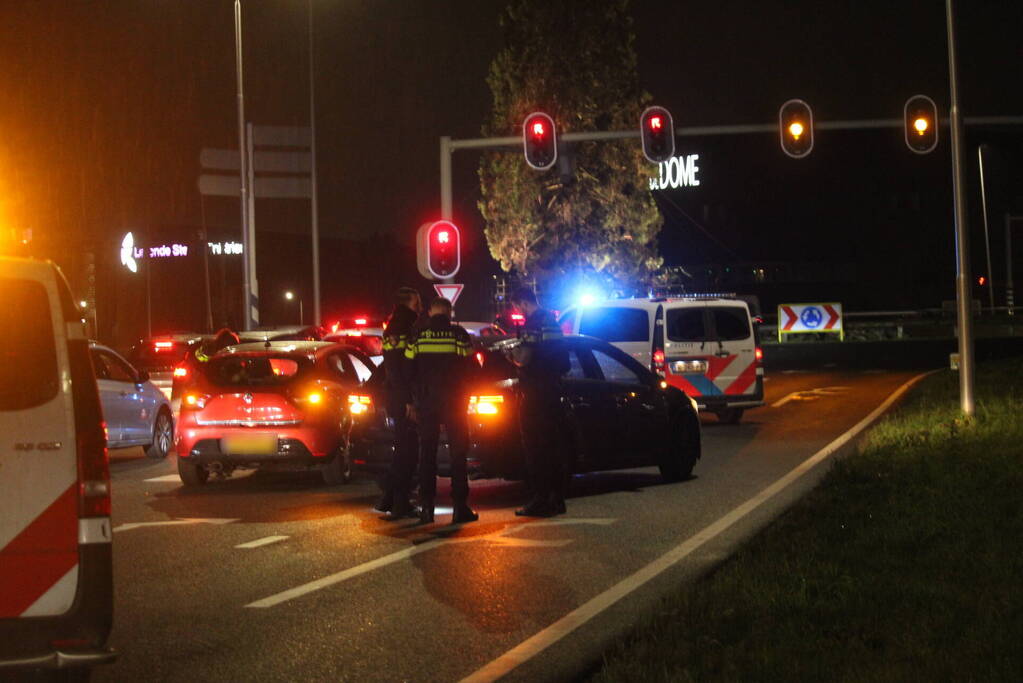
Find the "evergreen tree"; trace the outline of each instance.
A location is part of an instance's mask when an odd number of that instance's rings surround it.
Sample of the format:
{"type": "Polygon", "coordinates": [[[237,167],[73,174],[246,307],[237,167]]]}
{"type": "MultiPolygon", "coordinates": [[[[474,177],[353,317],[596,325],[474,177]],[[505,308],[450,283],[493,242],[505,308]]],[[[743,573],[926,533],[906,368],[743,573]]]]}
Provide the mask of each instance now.
{"type": "MultiPolygon", "coordinates": [[[[486,222],[485,233],[491,253],[504,270],[545,280],[590,273],[609,284],[624,285],[643,281],[662,263],[656,252],[656,238],[663,221],[647,186],[652,166],[644,159],[638,139],[562,144],[559,163],[542,173],[528,167],[520,150],[485,153],[479,168],[482,198],[478,206],[486,222]]],[[[537,0],[513,0],[500,17],[504,45],[493,61],[487,81],[493,95],[493,114],[482,133],[489,136],[520,136],[523,119],[536,109],[550,113],[557,125],[559,138],[567,132],[625,130],[637,127],[641,112],[650,98],[639,86],[632,23],[627,0],[588,2],[537,0]]]]}

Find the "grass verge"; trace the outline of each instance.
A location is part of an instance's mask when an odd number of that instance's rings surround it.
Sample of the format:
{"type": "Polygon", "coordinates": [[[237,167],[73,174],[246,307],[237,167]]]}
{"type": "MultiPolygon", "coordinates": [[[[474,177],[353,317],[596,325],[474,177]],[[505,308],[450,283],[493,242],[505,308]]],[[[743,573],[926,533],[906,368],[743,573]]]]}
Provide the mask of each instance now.
{"type": "Polygon", "coordinates": [[[609,651],[595,681],[818,680],[1023,680],[1023,358],[981,365],[977,377],[977,416],[968,421],[958,415],[958,376],[945,371],[924,380],[894,413],[869,432],[857,454],[835,462],[822,484],[710,575],[667,598],[657,613],[609,651]]]}

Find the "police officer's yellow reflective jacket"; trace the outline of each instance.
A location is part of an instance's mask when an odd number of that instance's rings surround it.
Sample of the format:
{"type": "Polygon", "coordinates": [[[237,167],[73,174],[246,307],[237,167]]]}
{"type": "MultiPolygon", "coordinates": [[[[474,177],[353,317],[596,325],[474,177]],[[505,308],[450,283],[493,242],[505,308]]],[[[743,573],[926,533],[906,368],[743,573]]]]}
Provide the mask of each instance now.
{"type": "Polygon", "coordinates": [[[478,365],[474,362],[471,337],[465,329],[453,322],[444,314],[431,317],[423,329],[417,331],[408,342],[404,355],[408,361],[406,383],[414,395],[417,404],[423,407],[436,407],[454,401],[468,400],[469,384],[478,365]]]}
{"type": "Polygon", "coordinates": [[[385,387],[390,397],[404,404],[410,403],[412,399],[402,379],[407,372],[405,367],[407,363],[405,353],[409,340],[413,334],[417,316],[415,312],[407,306],[399,303],[394,309],[386,324],[383,334],[382,342],[383,352],[383,366],[385,373],[385,387]]]}

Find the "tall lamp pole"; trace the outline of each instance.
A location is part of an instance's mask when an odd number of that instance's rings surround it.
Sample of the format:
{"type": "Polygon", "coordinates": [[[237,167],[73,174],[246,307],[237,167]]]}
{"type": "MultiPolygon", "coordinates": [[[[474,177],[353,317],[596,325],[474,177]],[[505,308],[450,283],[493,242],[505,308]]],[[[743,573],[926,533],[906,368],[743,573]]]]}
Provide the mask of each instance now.
{"type": "Polygon", "coordinates": [[[246,138],[243,81],[243,64],[241,0],[235,0],[234,7],[238,128],[240,169],[240,198],[242,231],[243,291],[242,322],[245,331],[253,329],[254,312],[253,300],[251,293],[254,270],[254,264],[251,260],[251,249],[249,228],[248,199],[249,192],[248,181],[248,163],[246,138]]]}
{"type": "Polygon", "coordinates": [[[318,201],[316,145],[315,86],[314,29],[313,0],[308,0],[308,7],[309,79],[310,119],[310,127],[311,137],[310,141],[311,179],[311,233],[312,255],[313,304],[313,325],[321,325],[320,274],[318,215],[318,201]]]}
{"type": "Polygon", "coordinates": [[[974,350],[967,212],[965,198],[963,143],[964,136],[962,115],[959,107],[958,72],[954,26],[953,0],[946,0],[946,14],[950,92],[950,112],[957,266],[956,284],[960,390],[961,412],[969,417],[975,414],[974,379],[974,350]]]}

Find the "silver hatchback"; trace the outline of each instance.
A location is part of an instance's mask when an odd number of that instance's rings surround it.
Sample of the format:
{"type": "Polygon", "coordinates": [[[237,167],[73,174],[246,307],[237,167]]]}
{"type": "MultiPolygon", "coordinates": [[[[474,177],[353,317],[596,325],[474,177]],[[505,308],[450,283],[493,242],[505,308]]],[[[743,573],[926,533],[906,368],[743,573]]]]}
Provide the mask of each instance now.
{"type": "Polygon", "coordinates": [[[164,458],[173,446],[174,422],[170,403],[165,394],[150,381],[147,373],[136,369],[112,349],[94,342],[89,345],[108,436],[108,447],[113,449],[140,446],[145,448],[147,456],[157,459],[164,458]]]}

